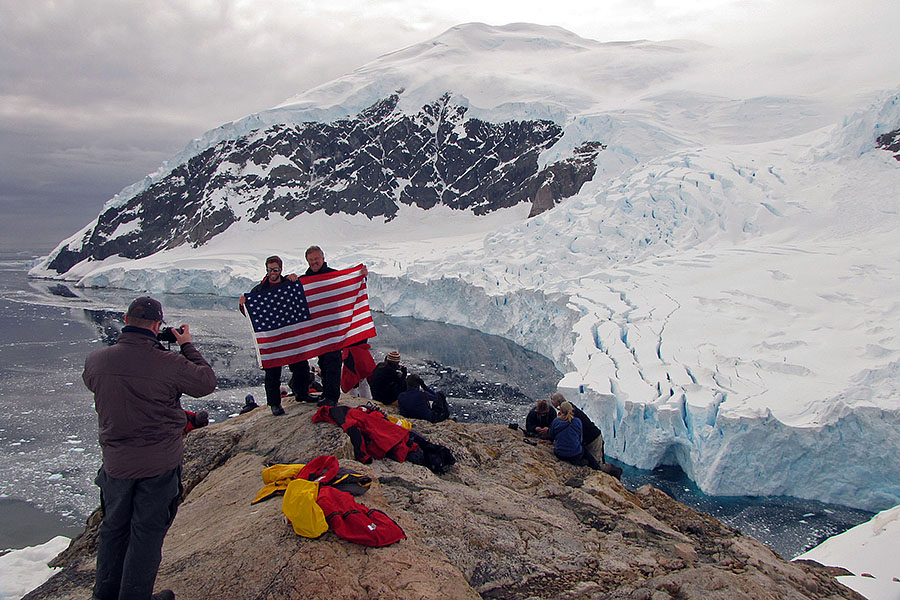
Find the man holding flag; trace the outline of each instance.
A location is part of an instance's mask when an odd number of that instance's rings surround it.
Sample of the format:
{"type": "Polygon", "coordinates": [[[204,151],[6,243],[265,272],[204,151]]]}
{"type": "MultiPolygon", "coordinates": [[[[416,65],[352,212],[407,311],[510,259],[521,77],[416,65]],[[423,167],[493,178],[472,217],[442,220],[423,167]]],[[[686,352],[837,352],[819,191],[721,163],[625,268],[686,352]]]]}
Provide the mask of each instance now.
{"type": "MultiPolygon", "coordinates": [[[[267,402],[273,415],[278,416],[285,414],[281,403],[280,389],[282,366],[287,364],[291,372],[295,377],[301,369],[305,369],[307,379],[309,368],[307,361],[298,361],[265,367],[263,363],[265,374],[264,384],[267,402]]],[[[265,262],[266,270],[266,277],[251,290],[250,294],[261,294],[267,298],[272,294],[263,294],[263,292],[272,291],[287,284],[296,282],[298,278],[294,273],[286,277],[282,277],[283,263],[279,256],[274,255],[267,258],[265,262]]],[[[241,312],[246,315],[246,309],[247,295],[242,295],[239,300],[241,312]]],[[[308,389],[304,389],[304,394],[308,396],[308,389]]],[[[303,313],[302,307],[298,312],[303,313]]],[[[298,401],[301,396],[297,395],[298,401]]]]}
{"type": "Polygon", "coordinates": [[[283,414],[280,395],[281,366],[288,365],[292,373],[292,387],[298,401],[309,401],[309,358],[318,357],[324,390],[320,405],[335,405],[340,397],[341,349],[375,336],[374,324],[369,309],[366,285],[367,268],[363,265],[338,271],[327,266],[321,248],[312,245],[306,252],[309,268],[301,279],[292,274],[282,278],[280,257],[266,259],[267,277],[249,293],[241,297],[241,309],[246,308],[253,327],[260,362],[266,373],[266,387],[267,401],[274,415],[283,414]]]}
{"type": "MultiPolygon", "coordinates": [[[[347,343],[333,350],[330,350],[318,355],[318,363],[321,374],[323,389],[323,395],[318,404],[332,406],[336,405],[341,392],[340,385],[342,365],[342,348],[351,344],[347,343]]],[[[324,254],[320,246],[314,245],[306,249],[305,256],[309,267],[304,274],[304,278],[312,276],[336,273],[336,269],[329,267],[325,261],[324,254]]],[[[298,378],[299,384],[308,384],[308,369],[307,375],[298,378]]],[[[360,274],[364,280],[367,275],[367,268],[361,264],[360,274]]],[[[374,337],[374,323],[371,330],[374,337]]],[[[367,296],[366,298],[366,307],[368,308],[367,296]]]]}

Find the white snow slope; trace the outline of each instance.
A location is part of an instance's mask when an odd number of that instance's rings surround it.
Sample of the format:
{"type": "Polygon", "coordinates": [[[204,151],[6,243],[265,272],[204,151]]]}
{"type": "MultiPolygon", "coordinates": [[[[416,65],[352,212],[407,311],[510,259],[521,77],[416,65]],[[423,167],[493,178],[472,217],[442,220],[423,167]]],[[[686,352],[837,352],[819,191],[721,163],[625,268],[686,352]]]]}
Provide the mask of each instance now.
{"type": "MultiPolygon", "coordinates": [[[[321,213],[251,224],[241,221],[200,248],[182,247],[134,262],[118,258],[79,264],[66,276],[88,286],[115,286],[137,290],[238,295],[261,275],[263,257],[279,252],[289,268],[303,269],[303,249],[312,242],[324,246],[330,265],[368,264],[373,306],[386,312],[454,323],[505,336],[554,360],[566,374],[559,387],[601,425],[609,455],[641,468],[676,462],[708,494],[792,495],[876,510],[900,504],[900,239],[900,163],[875,145],[876,136],[900,127],[899,81],[847,82],[808,76],[808,69],[821,69],[816,58],[774,66],[778,77],[763,78],[764,64],[752,68],[721,50],[689,42],[598,43],[559,29],[520,24],[496,28],[472,23],[454,28],[437,38],[387,56],[277,107],[213,130],[151,176],[109,200],[117,204],[209,145],[270,123],[333,119],[348,116],[402,87],[401,108],[412,112],[448,91],[476,117],[494,121],[516,118],[549,118],[564,127],[564,137],[541,157],[542,164],[565,157],[585,139],[605,142],[595,177],[578,195],[529,221],[525,205],[483,217],[441,208],[425,211],[405,206],[393,222],[321,213]],[[811,89],[809,81],[829,81],[811,89]]],[[[239,192],[222,199],[244,215],[239,192]]],[[[32,274],[51,276],[43,263],[32,274]]]]}
{"type": "Polygon", "coordinates": [[[813,560],[823,565],[845,567],[854,575],[838,577],[839,582],[863,595],[870,600],[900,600],[900,561],[898,561],[897,548],[900,541],[900,506],[880,512],[871,520],[827,540],[815,548],[799,556],[794,560],[813,560]]]}

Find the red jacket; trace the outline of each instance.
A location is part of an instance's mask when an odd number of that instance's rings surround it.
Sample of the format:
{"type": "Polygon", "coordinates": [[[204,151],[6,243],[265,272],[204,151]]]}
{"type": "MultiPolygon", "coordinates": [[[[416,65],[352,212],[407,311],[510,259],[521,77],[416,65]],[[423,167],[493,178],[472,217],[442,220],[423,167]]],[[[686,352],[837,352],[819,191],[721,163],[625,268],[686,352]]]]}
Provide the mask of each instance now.
{"type": "Polygon", "coordinates": [[[338,405],[338,406],[322,406],[312,417],[313,422],[327,422],[341,426],[350,436],[354,446],[356,460],[368,464],[375,458],[389,457],[404,463],[409,452],[415,450],[419,447],[410,440],[409,431],[402,427],[393,423],[380,411],[366,411],[360,408],[354,408],[338,405]]]}
{"type": "Polygon", "coordinates": [[[341,387],[343,392],[348,392],[359,384],[359,382],[370,377],[374,371],[375,363],[370,351],[370,345],[366,343],[343,348],[342,352],[343,368],[341,379],[341,387]]]}

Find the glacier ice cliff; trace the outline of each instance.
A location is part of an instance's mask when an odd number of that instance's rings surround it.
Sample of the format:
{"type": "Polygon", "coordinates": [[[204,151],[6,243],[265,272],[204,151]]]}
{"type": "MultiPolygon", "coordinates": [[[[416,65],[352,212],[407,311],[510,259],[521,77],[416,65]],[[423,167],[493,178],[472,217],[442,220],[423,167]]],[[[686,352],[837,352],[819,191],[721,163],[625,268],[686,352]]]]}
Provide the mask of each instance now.
{"type": "Polygon", "coordinates": [[[720,96],[697,84],[710,50],[686,42],[601,44],[553,29],[475,26],[454,28],[443,37],[393,54],[283,105],[212,131],[151,177],[108,202],[105,216],[68,239],[31,274],[75,280],[79,285],[238,296],[258,278],[262,257],[278,252],[289,269],[304,269],[303,250],[311,243],[321,244],[331,265],[368,264],[372,305],[385,312],[444,321],[506,337],[553,360],[565,375],[558,387],[602,426],[609,455],[642,468],[676,463],[708,494],[785,494],[880,511],[900,502],[900,346],[900,249],[895,236],[900,226],[900,164],[895,159],[900,113],[897,90],[854,97],[856,110],[838,121],[838,102],[809,95],[720,96]],[[139,205],[131,200],[162,183],[193,201],[183,221],[198,227],[196,239],[171,238],[132,254],[114,252],[137,238],[139,205]],[[403,136],[380,137],[381,130],[417,126],[421,134],[407,138],[434,150],[417,163],[428,177],[414,182],[379,153],[386,148],[405,149],[403,136]],[[540,182],[524,195],[472,195],[470,205],[456,206],[446,174],[468,182],[508,174],[500,188],[540,182]],[[333,127],[354,141],[304,163],[301,139],[333,127]],[[340,197],[347,211],[317,205],[297,182],[308,174],[328,197],[340,197]],[[224,183],[201,198],[179,178],[186,174],[224,183]],[[105,250],[93,257],[81,243],[93,236],[105,250]],[[433,106],[448,110],[443,129],[428,114],[433,106]],[[497,165],[480,160],[482,148],[497,149],[497,165]],[[565,193],[547,193],[568,172],[565,193]],[[303,120],[318,122],[300,129],[283,126],[303,120]],[[353,185],[372,180],[371,195],[353,185]],[[425,169],[431,159],[450,167],[425,169]],[[378,198],[379,206],[362,207],[365,199],[378,198]]]}

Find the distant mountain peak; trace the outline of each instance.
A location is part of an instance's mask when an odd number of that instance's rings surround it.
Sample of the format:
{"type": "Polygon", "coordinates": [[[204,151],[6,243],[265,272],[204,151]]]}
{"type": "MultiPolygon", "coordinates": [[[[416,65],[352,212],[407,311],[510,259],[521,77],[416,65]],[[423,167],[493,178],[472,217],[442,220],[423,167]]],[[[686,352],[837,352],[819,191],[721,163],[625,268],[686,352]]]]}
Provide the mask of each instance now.
{"type": "Polygon", "coordinates": [[[531,203],[531,216],[552,208],[556,202],[576,194],[595,174],[594,160],[603,147],[600,141],[582,143],[569,157],[540,168],[538,156],[557,142],[563,134],[561,126],[545,119],[492,123],[467,116],[467,108],[446,92],[411,115],[398,109],[402,89],[362,110],[356,117],[325,123],[312,122],[276,124],[220,143],[175,167],[170,173],[123,203],[108,206],[81,238],[58,250],[48,267],[62,274],[83,260],[100,261],[114,255],[136,259],[185,244],[200,246],[241,220],[258,222],[277,214],[289,220],[307,212],[341,213],[393,220],[402,204],[428,209],[441,205],[479,215],[524,203],[531,203]]]}

